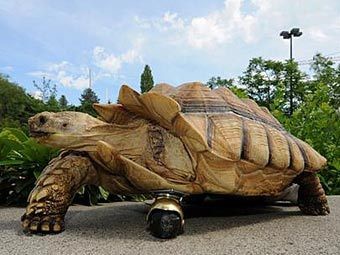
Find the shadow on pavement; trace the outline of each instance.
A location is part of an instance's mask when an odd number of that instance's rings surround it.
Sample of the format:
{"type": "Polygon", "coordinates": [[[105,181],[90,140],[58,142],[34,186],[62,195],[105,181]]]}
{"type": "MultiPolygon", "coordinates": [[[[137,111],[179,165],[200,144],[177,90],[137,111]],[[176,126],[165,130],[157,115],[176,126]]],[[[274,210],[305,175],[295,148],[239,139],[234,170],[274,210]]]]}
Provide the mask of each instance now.
{"type": "MultiPolygon", "coordinates": [[[[117,204],[111,207],[98,208],[87,211],[70,211],[66,220],[66,233],[74,235],[80,235],[84,238],[90,238],[109,239],[113,238],[139,240],[148,240],[161,241],[152,237],[146,230],[146,222],[145,218],[149,208],[147,205],[139,203],[117,204]]],[[[299,215],[302,215],[298,208],[291,210],[285,210],[281,207],[263,204],[245,203],[237,203],[223,199],[219,201],[209,201],[199,205],[187,205],[183,207],[185,215],[185,231],[184,235],[198,235],[210,232],[230,229],[272,220],[299,215]]],[[[291,207],[291,205],[283,203],[284,206],[291,207]]]]}

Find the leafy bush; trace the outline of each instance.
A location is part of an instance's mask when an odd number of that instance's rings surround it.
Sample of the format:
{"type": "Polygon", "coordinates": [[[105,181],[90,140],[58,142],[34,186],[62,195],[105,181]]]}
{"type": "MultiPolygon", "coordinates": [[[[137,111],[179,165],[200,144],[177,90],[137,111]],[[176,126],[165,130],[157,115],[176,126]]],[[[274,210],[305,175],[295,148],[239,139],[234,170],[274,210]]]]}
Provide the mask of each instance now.
{"type": "Polygon", "coordinates": [[[314,93],[307,95],[305,100],[298,109],[296,109],[291,117],[279,117],[285,127],[293,134],[311,145],[316,150],[327,159],[328,163],[325,169],[322,170],[319,174],[322,183],[325,189],[327,194],[334,195],[340,194],[340,121],[339,114],[331,105],[329,94],[329,87],[319,82],[314,93]]]}
{"type": "Polygon", "coordinates": [[[4,128],[0,134],[0,203],[15,204],[22,204],[26,200],[29,193],[33,188],[35,180],[37,179],[41,172],[51,159],[57,155],[58,151],[54,149],[51,149],[36,143],[33,139],[27,137],[25,133],[19,129],[9,128],[4,128]]]}
{"type": "MultiPolygon", "coordinates": [[[[20,205],[24,205],[30,192],[34,187],[34,183],[50,160],[58,155],[58,150],[54,149],[38,144],[34,139],[27,137],[23,131],[13,128],[4,128],[0,134],[0,203],[20,205]]],[[[96,204],[99,202],[122,200],[126,198],[111,195],[101,187],[89,186],[84,186],[77,194],[74,201],[80,203],[88,205],[96,204]]]]}

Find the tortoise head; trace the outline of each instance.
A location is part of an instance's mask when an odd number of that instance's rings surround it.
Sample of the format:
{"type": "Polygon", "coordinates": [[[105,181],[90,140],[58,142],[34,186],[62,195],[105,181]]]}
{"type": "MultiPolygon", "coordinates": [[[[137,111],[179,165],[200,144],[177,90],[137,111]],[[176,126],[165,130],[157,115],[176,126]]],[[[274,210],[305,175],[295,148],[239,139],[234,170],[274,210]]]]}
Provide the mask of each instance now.
{"type": "Polygon", "coordinates": [[[67,144],[74,143],[74,139],[78,139],[83,136],[87,134],[91,134],[91,129],[95,127],[108,124],[87,114],[86,113],[65,111],[56,113],[52,112],[43,112],[39,113],[32,117],[28,120],[30,135],[35,138],[38,142],[55,147],[60,147],[62,148],[67,147],[67,144]]]}

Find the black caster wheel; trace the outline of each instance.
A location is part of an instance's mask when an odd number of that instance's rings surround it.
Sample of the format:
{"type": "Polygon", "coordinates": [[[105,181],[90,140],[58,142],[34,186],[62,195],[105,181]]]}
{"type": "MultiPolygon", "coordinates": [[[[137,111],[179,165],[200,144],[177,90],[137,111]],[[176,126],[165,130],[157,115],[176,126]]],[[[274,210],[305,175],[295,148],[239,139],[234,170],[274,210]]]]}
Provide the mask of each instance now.
{"type": "Polygon", "coordinates": [[[169,239],[177,237],[178,235],[183,233],[183,229],[182,220],[179,214],[173,211],[161,210],[154,210],[149,217],[149,226],[148,228],[152,235],[158,238],[167,239],[169,239]]]}

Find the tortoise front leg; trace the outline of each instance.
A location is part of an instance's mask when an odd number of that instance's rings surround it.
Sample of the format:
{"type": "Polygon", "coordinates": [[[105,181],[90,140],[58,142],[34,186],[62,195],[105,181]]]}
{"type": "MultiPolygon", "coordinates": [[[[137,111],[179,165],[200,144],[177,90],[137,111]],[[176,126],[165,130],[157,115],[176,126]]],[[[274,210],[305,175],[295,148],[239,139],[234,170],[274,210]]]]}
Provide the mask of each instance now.
{"type": "Polygon", "coordinates": [[[34,233],[58,233],[64,231],[64,217],[71,202],[77,190],[84,184],[97,184],[98,180],[96,171],[92,163],[88,157],[73,153],[65,156],[62,155],[50,162],[37,181],[35,188],[32,191],[28,199],[29,203],[26,209],[26,213],[23,215],[21,220],[24,231],[34,233]]]}
{"type": "Polygon", "coordinates": [[[296,179],[296,183],[300,185],[298,193],[298,205],[300,209],[304,214],[311,215],[326,215],[330,213],[330,209],[328,205],[327,199],[323,188],[318,177],[315,173],[306,172],[302,172],[296,179]]]}

